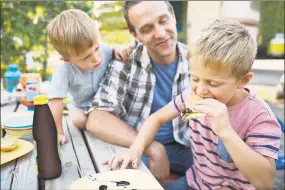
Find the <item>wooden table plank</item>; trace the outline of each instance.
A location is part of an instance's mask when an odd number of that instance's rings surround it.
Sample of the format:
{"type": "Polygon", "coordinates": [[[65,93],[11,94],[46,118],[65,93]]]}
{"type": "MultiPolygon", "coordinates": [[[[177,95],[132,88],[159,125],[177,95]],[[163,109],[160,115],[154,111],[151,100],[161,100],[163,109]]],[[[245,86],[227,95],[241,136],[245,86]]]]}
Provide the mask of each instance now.
{"type": "Polygon", "coordinates": [[[4,190],[10,190],[11,184],[12,186],[13,178],[14,174],[12,174],[16,171],[14,171],[16,163],[16,160],[15,160],[13,161],[12,161],[8,163],[1,165],[1,190],[3,189],[4,190]]]}
{"type": "MultiPolygon", "coordinates": [[[[35,168],[35,160],[34,149],[33,152],[31,152],[17,159],[5,164],[1,166],[1,189],[25,189],[26,186],[29,189],[37,189],[38,184],[37,186],[38,181],[33,177],[37,176],[35,168]]],[[[15,104],[11,104],[1,107],[1,122],[2,122],[14,113],[15,104]]],[[[16,111],[27,111],[27,108],[24,106],[19,106],[19,109],[16,111]]]]}
{"type": "MultiPolygon", "coordinates": [[[[103,162],[110,159],[112,156],[117,154],[122,151],[126,150],[128,148],[118,146],[104,142],[94,136],[94,135],[87,131],[85,131],[86,138],[90,147],[91,153],[96,163],[96,166],[99,171],[99,172],[103,172],[110,171],[110,170],[109,166],[105,165],[102,165],[103,162]]],[[[148,168],[145,166],[143,162],[142,161],[138,169],[152,175],[148,168]]]]}
{"type": "Polygon", "coordinates": [[[13,179],[12,188],[10,189],[25,189],[34,190],[38,189],[38,184],[36,167],[36,163],[35,159],[36,155],[36,151],[34,148],[31,152],[17,159],[17,162],[13,179]]]}
{"type": "MultiPolygon", "coordinates": [[[[95,167],[93,164],[90,156],[85,142],[83,136],[82,132],[80,130],[73,126],[72,121],[68,118],[70,117],[66,116],[65,119],[67,123],[68,127],[68,129],[67,127],[70,137],[71,140],[72,138],[73,147],[75,150],[76,155],[79,163],[79,168],[81,172],[79,173],[81,177],[96,173],[95,168],[95,167]]],[[[67,131],[65,131],[65,134],[67,134],[67,131]]]]}
{"type": "MultiPolygon", "coordinates": [[[[79,164],[77,159],[76,154],[73,148],[70,136],[66,134],[66,136],[68,143],[65,144],[60,147],[60,156],[62,167],[62,173],[60,177],[52,180],[45,180],[45,189],[68,189],[69,187],[73,182],[81,177],[79,174],[79,164]]],[[[67,127],[68,129],[67,123],[65,119],[63,119],[63,128],[66,133],[68,131],[67,127]]],[[[86,155],[84,156],[88,156],[90,155],[86,155]]]]}

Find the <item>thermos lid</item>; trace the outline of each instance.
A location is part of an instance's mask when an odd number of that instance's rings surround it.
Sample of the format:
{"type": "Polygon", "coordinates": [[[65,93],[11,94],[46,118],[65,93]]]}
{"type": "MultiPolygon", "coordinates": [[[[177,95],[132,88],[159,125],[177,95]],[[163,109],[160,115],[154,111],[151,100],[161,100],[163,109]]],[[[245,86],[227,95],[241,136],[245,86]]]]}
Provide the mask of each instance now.
{"type": "Polygon", "coordinates": [[[67,104],[68,100],[67,98],[64,98],[63,101],[64,104],[67,104]]]}
{"type": "Polygon", "coordinates": [[[43,105],[48,103],[48,96],[46,95],[38,95],[34,97],[34,105],[43,105]]]}
{"type": "Polygon", "coordinates": [[[9,64],[8,66],[8,70],[14,72],[18,70],[18,65],[14,64],[9,64]]]}

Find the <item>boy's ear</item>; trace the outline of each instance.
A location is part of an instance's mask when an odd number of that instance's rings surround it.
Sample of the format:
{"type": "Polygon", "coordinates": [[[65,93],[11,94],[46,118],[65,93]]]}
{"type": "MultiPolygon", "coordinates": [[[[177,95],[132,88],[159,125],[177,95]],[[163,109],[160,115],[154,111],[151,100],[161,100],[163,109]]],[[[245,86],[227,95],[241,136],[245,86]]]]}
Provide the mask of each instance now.
{"type": "Polygon", "coordinates": [[[253,72],[249,72],[245,74],[240,80],[238,87],[240,89],[244,88],[244,86],[246,86],[250,81],[254,75],[254,73],[253,72]]]}

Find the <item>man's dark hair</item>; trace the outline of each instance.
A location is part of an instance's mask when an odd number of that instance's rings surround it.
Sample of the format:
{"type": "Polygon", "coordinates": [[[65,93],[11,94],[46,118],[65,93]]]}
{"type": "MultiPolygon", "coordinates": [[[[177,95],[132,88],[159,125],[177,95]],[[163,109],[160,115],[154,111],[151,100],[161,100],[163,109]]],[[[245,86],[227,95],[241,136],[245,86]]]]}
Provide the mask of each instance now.
{"type": "MultiPolygon", "coordinates": [[[[125,1],[123,8],[124,17],[126,21],[128,27],[131,33],[132,32],[136,34],[135,29],[135,28],[131,23],[129,19],[128,12],[130,8],[139,3],[143,1],[125,1]]],[[[167,1],[164,2],[167,4],[169,12],[174,15],[174,11],[172,5],[167,1]]]]}

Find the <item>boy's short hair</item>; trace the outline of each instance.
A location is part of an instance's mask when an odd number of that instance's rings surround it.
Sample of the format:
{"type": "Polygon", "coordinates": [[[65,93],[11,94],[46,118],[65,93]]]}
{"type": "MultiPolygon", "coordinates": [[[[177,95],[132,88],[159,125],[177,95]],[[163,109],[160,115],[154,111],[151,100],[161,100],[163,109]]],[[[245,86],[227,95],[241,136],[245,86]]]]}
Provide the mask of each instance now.
{"type": "Polygon", "coordinates": [[[90,18],[86,13],[80,10],[76,9],[69,9],[71,10],[66,10],[62,12],[58,15],[47,25],[46,29],[50,40],[54,47],[63,57],[68,58],[70,55],[75,53],[77,55],[85,51],[93,46],[99,40],[99,36],[97,27],[95,21],[90,18]]]}
{"type": "Polygon", "coordinates": [[[251,36],[246,28],[241,24],[238,21],[226,19],[216,19],[216,20],[209,25],[209,26],[202,30],[201,34],[197,41],[190,47],[189,56],[194,56],[205,61],[206,66],[210,66],[218,69],[222,69],[226,68],[230,69],[233,76],[238,78],[243,76],[248,72],[250,72],[256,55],[257,49],[257,45],[255,41],[251,36]]]}

